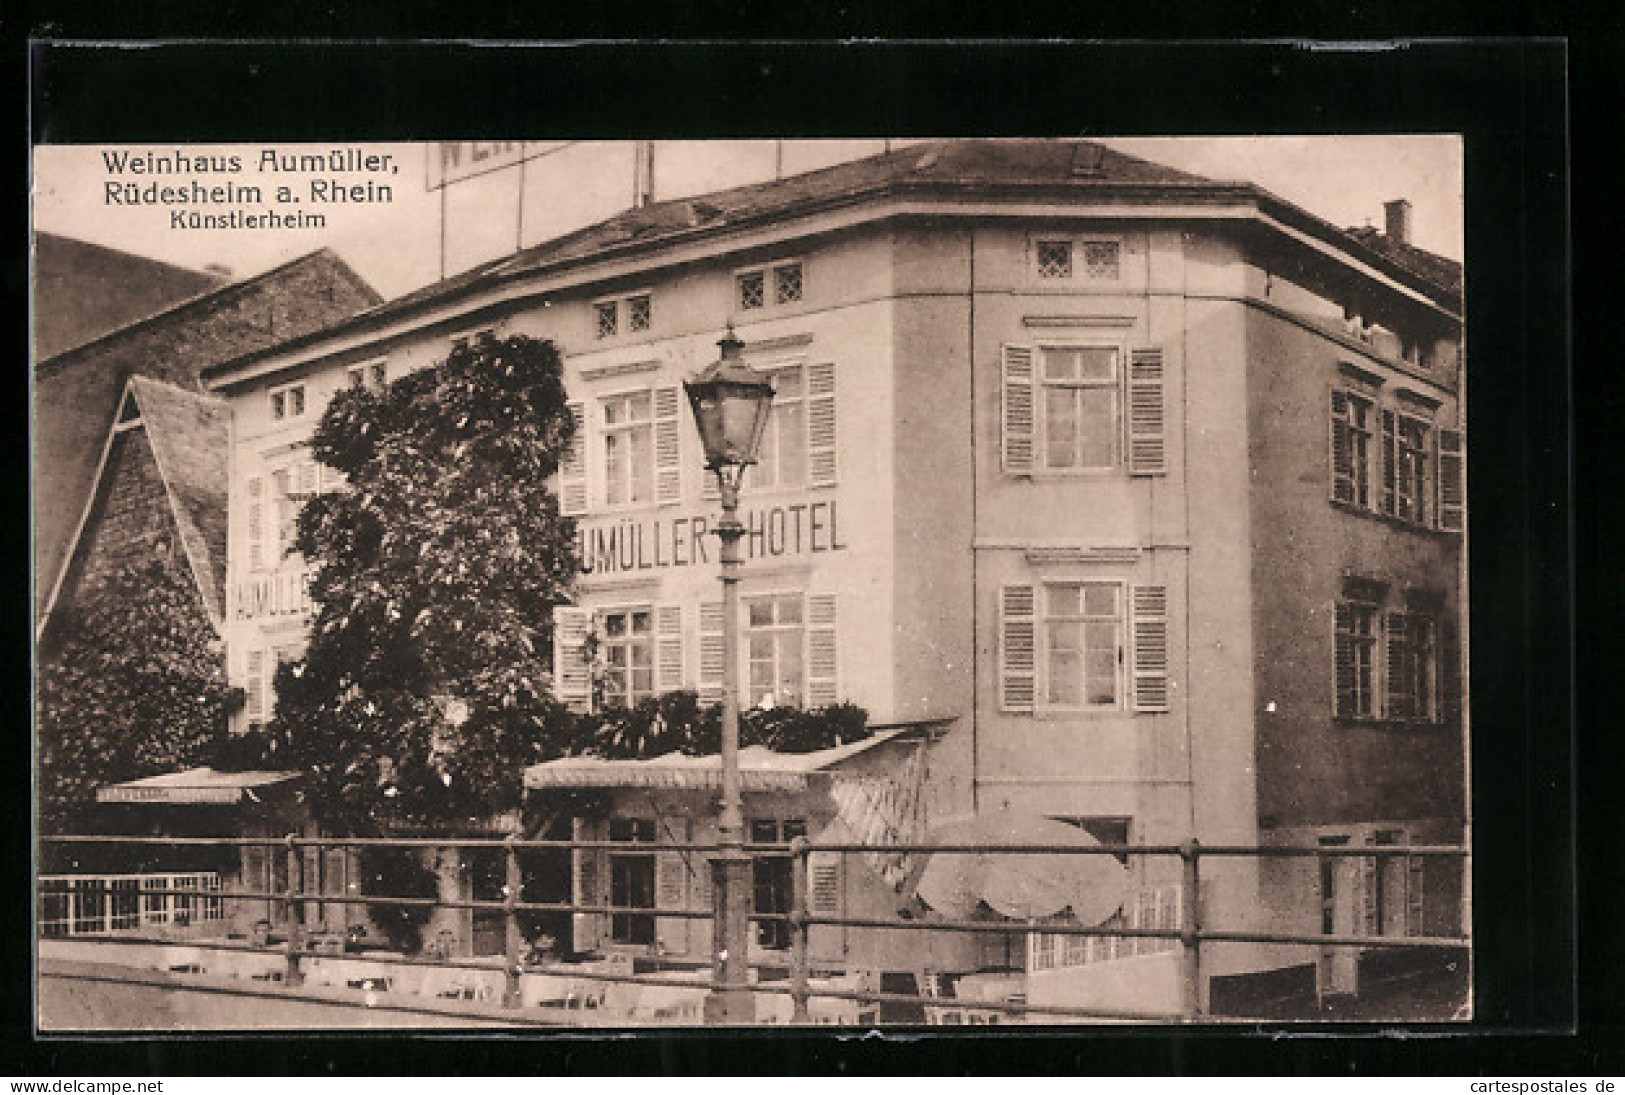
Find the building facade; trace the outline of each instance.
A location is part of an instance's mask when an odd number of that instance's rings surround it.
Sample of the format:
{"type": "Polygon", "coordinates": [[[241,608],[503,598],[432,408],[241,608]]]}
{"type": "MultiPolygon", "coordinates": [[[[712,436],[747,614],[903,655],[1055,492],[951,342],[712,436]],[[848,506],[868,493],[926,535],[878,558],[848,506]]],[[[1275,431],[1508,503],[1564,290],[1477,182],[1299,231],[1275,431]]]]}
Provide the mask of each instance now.
{"type": "MultiPolygon", "coordinates": [[[[231,677],[249,690],[245,722],[265,719],[275,660],[298,655],[309,611],[301,560],[284,554],[302,493],[332,487],[306,450],[310,429],[332,392],[432,366],[455,341],[486,331],[548,338],[561,348],[579,433],[557,487],[581,537],[577,603],[559,610],[556,688],[572,704],[622,703],[683,686],[715,699],[723,676],[714,499],[680,383],[712,360],[730,324],[777,390],[761,463],[746,476],[738,678],[743,704],[856,702],[879,724],[947,723],[928,753],[927,815],[940,818],[1009,806],[1072,821],[1107,839],[1139,843],[1403,843],[1462,838],[1466,815],[1460,627],[1464,526],[1460,269],[1409,245],[1407,205],[1381,234],[1342,231],[1250,184],[1213,182],[1079,141],[953,141],[920,146],[776,182],[648,206],[441,283],[329,329],[207,370],[206,382],[233,406],[226,632],[231,677]]],[[[1398,856],[1380,870],[1230,859],[1204,869],[1205,918],[1219,927],[1417,933],[1458,923],[1461,887],[1398,856]]],[[[1308,948],[1209,947],[1211,976],[1321,960],[1308,948]]],[[[1131,864],[1145,887],[1178,879],[1175,861],[1131,864]]]]}

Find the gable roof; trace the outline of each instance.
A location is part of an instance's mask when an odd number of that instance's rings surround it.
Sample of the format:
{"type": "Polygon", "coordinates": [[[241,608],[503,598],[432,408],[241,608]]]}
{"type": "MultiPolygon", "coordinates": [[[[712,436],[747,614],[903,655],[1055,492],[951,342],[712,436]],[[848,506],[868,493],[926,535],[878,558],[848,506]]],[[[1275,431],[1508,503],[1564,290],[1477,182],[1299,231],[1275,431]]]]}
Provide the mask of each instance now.
{"type": "Polygon", "coordinates": [[[126,407],[133,407],[154,457],[193,577],[211,622],[219,630],[224,622],[230,414],[228,402],[217,397],[198,393],[136,375],[126,382],[85,507],[70,541],[63,566],[38,618],[37,635],[43,635],[82,545],[94,509],[103,492],[110,470],[109,459],[126,407]]]}

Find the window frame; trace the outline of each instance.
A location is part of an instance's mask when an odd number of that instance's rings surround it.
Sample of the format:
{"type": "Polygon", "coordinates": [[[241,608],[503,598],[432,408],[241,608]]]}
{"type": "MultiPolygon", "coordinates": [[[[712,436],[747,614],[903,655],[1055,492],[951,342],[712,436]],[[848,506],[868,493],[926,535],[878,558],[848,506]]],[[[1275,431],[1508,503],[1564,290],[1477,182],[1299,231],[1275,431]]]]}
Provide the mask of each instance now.
{"type": "Polygon", "coordinates": [[[595,475],[589,473],[590,495],[605,511],[633,510],[657,505],[659,493],[657,456],[655,451],[657,422],[654,386],[644,385],[596,393],[592,397],[594,412],[590,442],[595,475]],[[644,451],[648,463],[647,498],[632,498],[630,487],[636,480],[635,461],[630,459],[630,449],[626,475],[627,497],[619,501],[612,500],[609,440],[612,435],[629,437],[640,430],[646,432],[647,439],[644,451]],[[608,422],[607,407],[612,401],[630,400],[640,395],[648,400],[648,419],[612,424],[608,422]]]}
{"type": "MultiPolygon", "coordinates": [[[[1128,350],[1124,338],[1097,338],[1046,338],[1032,342],[1034,403],[1033,424],[1034,455],[1032,475],[1039,478],[1104,477],[1128,473],[1126,405],[1127,396],[1128,350]],[[1107,390],[1112,394],[1112,423],[1110,430],[1111,457],[1108,463],[1100,465],[1075,463],[1058,467],[1049,465],[1051,430],[1049,392],[1054,388],[1075,392],[1107,390]],[[1106,381],[1087,381],[1083,379],[1052,381],[1046,375],[1045,353],[1049,351],[1110,349],[1115,355],[1112,380],[1106,381]]],[[[1083,439],[1082,395],[1075,398],[1075,431],[1073,441],[1080,455],[1083,439]]]]}
{"type": "Polygon", "coordinates": [[[774,699],[773,707],[807,708],[809,685],[809,631],[807,595],[804,590],[782,590],[754,592],[740,595],[741,624],[740,629],[740,652],[743,662],[741,706],[746,709],[756,708],[764,697],[757,697],[754,674],[756,659],[753,654],[751,639],[758,634],[774,635],[772,662],[772,681],[769,693],[774,699]],[[781,687],[784,680],[784,648],[779,636],[795,635],[795,651],[800,684],[799,691],[788,695],[781,687]],[[753,605],[765,601],[775,602],[774,622],[764,625],[753,625],[750,618],[753,605]],[[777,620],[777,605],[794,599],[800,619],[790,624],[777,620]]]}
{"type": "MultiPolygon", "coordinates": [[[[1045,577],[1035,579],[1035,680],[1033,714],[1080,715],[1110,715],[1130,713],[1132,709],[1129,693],[1130,674],[1128,641],[1131,583],[1122,577],[1045,577]],[[1088,623],[1101,621],[1089,617],[1084,589],[1090,586],[1112,587],[1114,594],[1114,645],[1113,700],[1110,704],[1096,703],[1067,704],[1053,701],[1054,650],[1051,641],[1051,623],[1077,623],[1086,632],[1088,623]],[[1053,587],[1077,586],[1080,590],[1079,603],[1083,613],[1075,618],[1064,616],[1058,618],[1050,613],[1050,592],[1053,587]]],[[[1088,699],[1087,637],[1078,650],[1081,676],[1079,694],[1088,699]]]]}
{"type": "MultiPolygon", "coordinates": [[[[1383,634],[1383,608],[1381,603],[1368,595],[1342,594],[1337,601],[1333,616],[1333,716],[1346,721],[1367,723],[1381,721],[1384,693],[1381,668],[1386,650],[1383,634]],[[1360,643],[1358,647],[1351,646],[1351,661],[1356,686],[1359,680],[1359,663],[1352,656],[1355,651],[1362,649],[1368,651],[1367,682],[1364,691],[1367,701],[1367,710],[1345,711],[1341,705],[1343,691],[1338,680],[1338,669],[1343,645],[1346,641],[1352,644],[1356,639],[1360,643]],[[1338,617],[1346,606],[1351,613],[1357,611],[1369,614],[1370,630],[1364,633],[1344,629],[1338,617]]],[[[1357,698],[1361,691],[1356,687],[1350,694],[1357,698]]]]}
{"type": "Polygon", "coordinates": [[[1101,285],[1122,285],[1124,278],[1125,239],[1121,234],[1090,232],[1043,232],[1030,234],[1028,275],[1031,281],[1040,284],[1101,285]],[[1093,276],[1087,257],[1087,248],[1104,245],[1115,248],[1115,260],[1112,276],[1093,276]],[[1040,248],[1048,248],[1063,244],[1067,248],[1066,270],[1064,274],[1046,273],[1040,248]]]}
{"type": "Polygon", "coordinates": [[[310,409],[309,379],[307,378],[269,388],[267,392],[272,422],[282,424],[302,420],[308,417],[310,409]],[[291,411],[291,404],[296,394],[299,407],[297,412],[291,411]]]}
{"type": "Polygon", "coordinates": [[[625,844],[631,850],[605,849],[606,883],[610,905],[652,910],[648,912],[613,912],[609,917],[608,938],[611,944],[627,946],[651,946],[658,937],[654,909],[658,907],[656,854],[658,850],[658,820],[644,817],[610,817],[605,832],[608,841],[625,844]],[[645,906],[616,900],[616,890],[619,879],[618,868],[637,871],[641,877],[646,872],[649,904],[645,906]],[[630,835],[616,836],[617,826],[629,826],[630,835]],[[648,826],[647,839],[640,834],[638,826],[648,826]]]}
{"type": "Polygon", "coordinates": [[[599,607],[594,610],[593,633],[597,647],[595,654],[599,669],[594,708],[598,711],[629,710],[643,699],[660,695],[657,667],[658,650],[657,605],[644,604],[599,607]],[[626,678],[624,692],[619,703],[613,702],[610,693],[602,684],[609,676],[608,652],[612,647],[626,650],[627,660],[622,670],[626,678]],[[646,649],[648,660],[646,664],[650,687],[644,692],[637,689],[634,682],[635,669],[634,652],[639,645],[646,649]],[[609,635],[607,620],[613,616],[625,616],[627,629],[623,637],[613,638],[609,635]],[[641,637],[631,628],[638,613],[647,615],[648,629],[641,637]]]}
{"type": "Polygon", "coordinates": [[[808,285],[807,261],[803,258],[797,257],[732,269],[730,278],[731,310],[739,312],[759,312],[792,307],[806,302],[808,285]],[[783,299],[781,275],[784,270],[794,267],[799,271],[798,291],[793,298],[783,299]],[[743,281],[753,277],[761,278],[760,303],[746,304],[743,281]]]}
{"type": "MultiPolygon", "coordinates": [[[[791,912],[794,861],[788,853],[758,852],[752,854],[751,891],[751,911],[756,914],[786,914],[791,912]]],[[[794,838],[808,836],[808,826],[804,818],[749,817],[745,825],[749,844],[789,844],[794,838]],[[764,827],[772,827],[770,839],[758,839],[758,831],[764,827]]],[[[788,921],[752,921],[751,945],[762,949],[778,951],[790,949],[792,936],[788,921]]]]}
{"type": "Polygon", "coordinates": [[[1374,510],[1372,463],[1374,440],[1379,440],[1378,403],[1371,395],[1345,386],[1334,386],[1329,399],[1331,458],[1330,497],[1334,503],[1363,510],[1374,510]],[[1338,487],[1346,476],[1337,461],[1339,432],[1346,432],[1349,464],[1346,475],[1352,497],[1347,499],[1338,497],[1338,487]],[[1352,412],[1357,408],[1365,410],[1364,427],[1355,425],[1352,412]],[[1340,398],[1344,402],[1345,414],[1339,415],[1336,404],[1340,398]],[[1354,439],[1363,440],[1357,453],[1354,439]]]}
{"type": "Polygon", "coordinates": [[[346,376],[347,384],[350,389],[364,389],[375,392],[380,392],[389,385],[388,357],[381,357],[346,366],[346,376]]]}
{"type": "Polygon", "coordinates": [[[776,381],[778,375],[795,370],[800,394],[786,399],[779,394],[779,386],[775,381],[775,394],[758,451],[758,461],[747,470],[741,484],[741,496],[804,491],[812,486],[810,458],[812,448],[809,430],[809,367],[805,356],[755,362],[751,366],[760,374],[776,381]],[[800,413],[796,443],[800,450],[799,460],[801,471],[800,481],[791,483],[782,479],[781,421],[792,406],[800,413]],[[772,465],[775,480],[765,484],[760,477],[765,463],[761,457],[776,445],[772,465]]]}

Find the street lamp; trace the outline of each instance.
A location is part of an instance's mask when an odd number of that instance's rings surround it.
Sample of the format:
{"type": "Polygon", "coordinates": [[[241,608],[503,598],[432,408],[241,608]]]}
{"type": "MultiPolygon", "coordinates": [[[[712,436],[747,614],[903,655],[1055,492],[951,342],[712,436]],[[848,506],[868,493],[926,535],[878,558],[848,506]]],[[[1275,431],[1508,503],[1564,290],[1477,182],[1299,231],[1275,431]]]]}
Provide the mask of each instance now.
{"type": "Polygon", "coordinates": [[[684,385],[699,432],[708,468],[717,475],[723,516],[715,530],[719,538],[724,622],[723,698],[721,734],[722,788],[718,838],[719,853],[712,863],[714,883],[713,926],[714,979],[720,987],[707,997],[704,1014],[709,1023],[746,1024],[754,1020],[754,1004],[748,989],[748,905],[750,897],[750,862],[743,849],[743,821],[738,752],[737,646],[739,542],[745,531],[737,517],[738,492],[746,467],[755,463],[774,393],[770,380],[751,369],[739,356],[743,345],[730,327],[718,344],[722,356],[684,385]]]}

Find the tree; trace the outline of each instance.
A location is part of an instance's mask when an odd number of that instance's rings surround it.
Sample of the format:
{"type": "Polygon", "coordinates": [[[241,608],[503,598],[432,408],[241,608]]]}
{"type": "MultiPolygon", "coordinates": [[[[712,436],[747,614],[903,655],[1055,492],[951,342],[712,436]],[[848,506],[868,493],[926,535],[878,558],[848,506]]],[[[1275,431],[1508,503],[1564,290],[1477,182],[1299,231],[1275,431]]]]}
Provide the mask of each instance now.
{"type": "Polygon", "coordinates": [[[520,804],[522,767],[565,750],[548,735],[561,726],[549,694],[552,608],[566,599],[577,567],[573,522],[561,516],[548,482],[573,434],[558,353],[550,343],[519,336],[458,345],[440,365],[405,376],[381,391],[353,387],[334,398],[313,433],[314,456],[347,476],[348,488],[309,499],[300,516],[295,547],[309,563],[315,612],[305,657],[276,673],[277,713],[269,730],[281,756],[305,773],[307,800],[320,819],[337,831],[367,831],[386,819],[418,825],[479,821],[520,804]]]}
{"type": "Polygon", "coordinates": [[[241,690],[230,687],[223,671],[219,640],[206,614],[194,581],[184,562],[167,552],[122,566],[83,591],[57,614],[41,651],[37,687],[39,738],[39,806],[41,826],[48,831],[70,831],[83,825],[100,786],[207,763],[217,740],[224,736],[229,715],[242,701],[241,690]]]}

